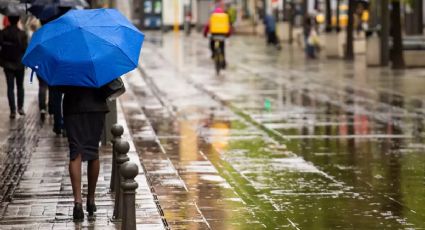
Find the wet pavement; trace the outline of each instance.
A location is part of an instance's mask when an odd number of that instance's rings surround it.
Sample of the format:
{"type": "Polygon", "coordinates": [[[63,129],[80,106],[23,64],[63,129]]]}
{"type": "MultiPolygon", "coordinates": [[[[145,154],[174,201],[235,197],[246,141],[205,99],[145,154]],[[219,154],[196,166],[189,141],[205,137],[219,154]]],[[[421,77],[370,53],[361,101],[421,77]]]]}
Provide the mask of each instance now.
{"type": "Polygon", "coordinates": [[[235,37],[231,39],[227,52],[229,67],[220,77],[215,75],[206,40],[197,35],[188,38],[171,34],[163,36],[148,33],[148,41],[144,46],[142,57],[143,80],[137,73],[127,79],[137,102],[122,102],[135,143],[168,225],[173,229],[406,229],[425,229],[424,142],[425,93],[422,88],[425,82],[425,70],[417,69],[395,72],[385,68],[365,68],[363,56],[359,56],[354,64],[340,60],[305,60],[299,48],[284,47],[281,52],[265,46],[263,40],[253,37],[235,37]],[[141,128],[140,124],[148,124],[149,128],[141,128]]]}
{"type": "MultiPolygon", "coordinates": [[[[132,72],[125,78],[128,90],[120,99],[118,116],[125,129],[124,139],[131,141],[130,159],[138,164],[141,171],[137,178],[139,185],[136,200],[138,229],[420,229],[425,228],[425,151],[424,138],[425,94],[422,88],[425,82],[425,69],[416,69],[396,72],[383,68],[364,69],[364,57],[360,55],[354,64],[338,60],[306,61],[299,49],[286,47],[279,52],[265,46],[263,41],[254,37],[233,37],[227,49],[229,68],[221,75],[216,77],[208,49],[208,41],[197,35],[189,37],[148,33],[141,60],[141,69],[132,72]]],[[[50,119],[43,126],[39,120],[35,98],[37,86],[28,85],[27,90],[26,116],[9,122],[6,97],[0,97],[1,140],[0,165],[1,178],[0,229],[117,229],[121,225],[110,221],[114,197],[108,192],[111,164],[110,146],[103,147],[101,153],[102,168],[97,192],[99,210],[95,218],[76,225],[71,221],[72,195],[67,169],[67,154],[66,139],[54,136],[50,119]]],[[[0,91],[6,94],[3,84],[0,91]]]]}
{"type": "MultiPolygon", "coordinates": [[[[8,115],[7,103],[3,103],[1,111],[4,132],[0,132],[3,142],[0,149],[0,171],[1,175],[0,182],[0,229],[120,229],[120,223],[110,221],[113,214],[114,197],[109,190],[112,158],[111,151],[112,145],[103,146],[100,150],[101,169],[96,192],[96,202],[98,210],[93,218],[87,219],[82,223],[74,223],[72,219],[73,197],[68,171],[68,148],[66,138],[54,134],[52,130],[53,117],[49,117],[44,123],[40,120],[36,98],[38,86],[27,83],[26,106],[27,115],[10,121],[8,115]]],[[[118,104],[118,123],[124,126],[124,132],[123,139],[130,141],[130,150],[128,154],[130,160],[138,165],[140,173],[135,179],[139,186],[136,192],[136,224],[139,229],[165,229],[164,223],[145,175],[126,123],[120,104],[118,104]]],[[[83,163],[83,197],[87,194],[86,167],[83,163]]],[[[2,84],[0,88],[0,92],[4,90],[2,84]]]]}
{"type": "MultiPolygon", "coordinates": [[[[17,118],[13,120],[9,119],[10,110],[8,104],[6,88],[6,82],[3,70],[1,68],[0,73],[0,79],[5,79],[0,84],[0,156],[0,201],[10,199],[10,195],[14,190],[20,178],[24,172],[25,167],[29,160],[29,156],[31,149],[35,144],[35,135],[39,128],[34,120],[36,115],[35,112],[35,106],[30,99],[35,97],[37,88],[34,88],[26,79],[25,84],[25,90],[24,111],[27,113],[26,116],[17,116],[17,118]]],[[[3,205],[0,205],[0,214],[3,209],[3,205]]]]}
{"type": "MultiPolygon", "coordinates": [[[[111,145],[102,146],[100,150],[101,168],[96,193],[97,212],[93,218],[87,218],[81,223],[72,222],[73,197],[68,171],[68,150],[66,138],[55,135],[52,131],[53,120],[51,116],[44,122],[40,121],[37,98],[38,82],[30,83],[28,70],[24,86],[26,90],[25,105],[26,116],[20,116],[15,120],[9,120],[9,113],[6,94],[6,83],[0,85],[0,118],[0,229],[108,229],[121,229],[121,223],[112,221],[114,201],[114,195],[109,190],[112,156],[111,145]]],[[[139,167],[139,173],[135,179],[138,184],[135,200],[137,229],[167,229],[167,223],[164,217],[155,194],[146,176],[145,171],[133,142],[122,109],[121,103],[118,103],[118,123],[124,127],[123,139],[130,142],[129,159],[139,167]]],[[[86,169],[83,163],[83,201],[87,192],[86,169]]],[[[117,1],[117,5],[127,16],[129,12],[128,4],[121,1],[117,1]]],[[[146,128],[148,124],[141,124],[137,127],[146,128]]],[[[0,77],[5,79],[2,71],[0,77]]]]}

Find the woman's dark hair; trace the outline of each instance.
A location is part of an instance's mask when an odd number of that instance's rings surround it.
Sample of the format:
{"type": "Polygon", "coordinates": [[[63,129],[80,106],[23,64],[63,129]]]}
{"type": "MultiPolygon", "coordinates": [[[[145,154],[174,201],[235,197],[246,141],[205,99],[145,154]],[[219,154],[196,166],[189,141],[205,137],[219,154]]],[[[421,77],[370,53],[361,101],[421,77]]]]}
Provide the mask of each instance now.
{"type": "Polygon", "coordinates": [[[17,24],[19,20],[19,16],[8,16],[9,21],[11,25],[16,25],[17,24]]]}

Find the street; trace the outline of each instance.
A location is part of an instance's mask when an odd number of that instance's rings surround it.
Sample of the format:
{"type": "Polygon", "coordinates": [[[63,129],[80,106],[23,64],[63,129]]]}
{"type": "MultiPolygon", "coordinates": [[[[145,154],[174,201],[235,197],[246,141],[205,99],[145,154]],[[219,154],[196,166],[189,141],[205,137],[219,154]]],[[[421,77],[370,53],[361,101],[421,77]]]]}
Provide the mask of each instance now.
{"type": "MultiPolygon", "coordinates": [[[[125,127],[124,139],[130,142],[130,160],[139,164],[140,172],[136,180],[139,185],[136,197],[136,222],[139,229],[420,229],[425,227],[424,146],[424,95],[425,71],[421,69],[392,70],[388,68],[366,68],[363,55],[357,55],[354,62],[321,58],[317,60],[306,60],[300,47],[284,45],[281,51],[266,46],[261,38],[253,36],[235,36],[228,40],[226,54],[229,68],[216,77],[207,39],[196,33],[187,38],[181,34],[148,32],[146,36],[139,67],[126,75],[127,93],[120,97],[118,105],[118,122],[125,127]]],[[[38,116],[36,90],[38,86],[26,84],[26,117],[20,117],[15,121],[8,121],[7,104],[3,103],[2,135],[1,170],[3,177],[1,184],[0,229],[75,229],[79,228],[116,229],[121,225],[112,221],[114,199],[108,188],[111,168],[111,149],[109,145],[102,147],[100,157],[102,164],[97,195],[98,212],[95,219],[88,219],[81,224],[72,222],[72,193],[68,174],[66,139],[53,135],[51,119],[41,124],[38,116]]]]}
{"type": "Polygon", "coordinates": [[[147,0],[138,1],[90,0],[68,1],[9,0],[0,2],[0,50],[0,135],[0,230],[29,229],[39,230],[76,229],[170,230],[187,229],[229,230],[238,229],[380,229],[425,229],[425,6],[422,1],[309,0],[177,1],[147,0]],[[40,82],[49,92],[47,105],[43,103],[40,82]],[[17,107],[11,91],[17,89],[17,107]]]}
{"type": "Polygon", "coordinates": [[[280,52],[264,45],[263,40],[253,37],[233,37],[227,45],[228,71],[216,77],[208,49],[208,41],[197,35],[186,37],[170,33],[165,35],[148,34],[141,59],[144,83],[140,83],[141,75],[127,78],[140,107],[145,111],[159,142],[145,137],[146,131],[137,126],[143,118],[136,113],[132,102],[123,102],[137,148],[159,200],[166,219],[172,229],[348,229],[379,229],[424,228],[424,144],[424,94],[422,86],[425,82],[423,69],[412,69],[397,73],[385,68],[366,68],[361,56],[353,63],[336,60],[305,61],[301,48],[285,46],[280,52]]]}

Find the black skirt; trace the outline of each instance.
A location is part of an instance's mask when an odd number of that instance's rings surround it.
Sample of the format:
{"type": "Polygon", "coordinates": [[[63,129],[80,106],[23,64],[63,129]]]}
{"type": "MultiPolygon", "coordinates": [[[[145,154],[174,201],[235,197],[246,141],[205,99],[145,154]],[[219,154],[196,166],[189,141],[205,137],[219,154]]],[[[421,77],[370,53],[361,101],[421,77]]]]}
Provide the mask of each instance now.
{"type": "Polygon", "coordinates": [[[99,144],[105,121],[105,112],[92,112],[88,113],[83,113],[64,115],[64,123],[68,139],[70,152],[70,160],[74,160],[80,153],[83,161],[88,161],[95,160],[99,158],[99,144]]]}

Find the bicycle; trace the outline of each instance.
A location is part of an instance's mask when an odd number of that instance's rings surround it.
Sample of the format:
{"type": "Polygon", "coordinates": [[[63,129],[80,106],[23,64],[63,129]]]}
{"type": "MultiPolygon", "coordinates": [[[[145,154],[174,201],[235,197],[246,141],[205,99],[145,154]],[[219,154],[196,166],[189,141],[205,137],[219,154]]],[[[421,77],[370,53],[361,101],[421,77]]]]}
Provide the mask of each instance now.
{"type": "Polygon", "coordinates": [[[212,35],[212,38],[214,42],[213,51],[213,58],[215,65],[216,75],[219,75],[221,70],[224,69],[225,69],[225,58],[220,47],[220,43],[225,41],[226,37],[221,35],[212,35]]]}

